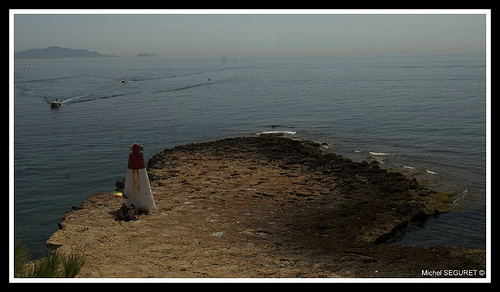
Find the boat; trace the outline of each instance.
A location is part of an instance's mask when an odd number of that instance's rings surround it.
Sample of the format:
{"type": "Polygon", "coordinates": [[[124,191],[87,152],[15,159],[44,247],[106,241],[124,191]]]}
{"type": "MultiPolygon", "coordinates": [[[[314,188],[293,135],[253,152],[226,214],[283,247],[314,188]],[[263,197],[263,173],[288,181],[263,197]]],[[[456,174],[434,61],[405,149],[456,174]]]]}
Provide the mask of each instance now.
{"type": "Polygon", "coordinates": [[[62,102],[60,101],[56,98],[50,103],[51,108],[60,108],[58,107],[62,106],[62,102]]]}
{"type": "Polygon", "coordinates": [[[129,81],[125,78],[122,78],[121,81],[122,83],[126,83],[129,81]]]}

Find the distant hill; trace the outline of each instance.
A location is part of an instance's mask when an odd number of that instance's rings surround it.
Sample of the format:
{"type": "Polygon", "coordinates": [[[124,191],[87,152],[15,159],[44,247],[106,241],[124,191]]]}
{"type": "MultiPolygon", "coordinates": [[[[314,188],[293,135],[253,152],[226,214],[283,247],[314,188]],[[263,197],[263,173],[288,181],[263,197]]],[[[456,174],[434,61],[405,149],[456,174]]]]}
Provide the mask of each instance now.
{"type": "Polygon", "coordinates": [[[80,58],[111,57],[115,57],[108,55],[103,55],[95,51],[91,52],[85,49],[77,49],[63,48],[56,46],[52,46],[47,48],[41,49],[33,49],[21,51],[14,54],[14,57],[18,59],[28,59],[51,58],[80,58]]]}
{"type": "Polygon", "coordinates": [[[157,57],[158,55],[154,53],[141,53],[137,54],[137,57],[157,57]]]}

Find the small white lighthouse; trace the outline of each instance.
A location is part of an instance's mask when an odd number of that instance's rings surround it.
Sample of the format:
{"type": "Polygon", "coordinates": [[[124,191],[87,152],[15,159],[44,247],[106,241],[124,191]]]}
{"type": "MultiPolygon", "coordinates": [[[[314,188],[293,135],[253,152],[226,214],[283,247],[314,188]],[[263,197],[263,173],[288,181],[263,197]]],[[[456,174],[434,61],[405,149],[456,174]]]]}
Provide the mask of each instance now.
{"type": "Polygon", "coordinates": [[[139,210],[152,210],[156,208],[145,166],[142,150],[143,150],[143,145],[134,144],[130,146],[131,153],[129,155],[128,166],[124,189],[124,202],[129,208],[132,204],[139,210]]]}

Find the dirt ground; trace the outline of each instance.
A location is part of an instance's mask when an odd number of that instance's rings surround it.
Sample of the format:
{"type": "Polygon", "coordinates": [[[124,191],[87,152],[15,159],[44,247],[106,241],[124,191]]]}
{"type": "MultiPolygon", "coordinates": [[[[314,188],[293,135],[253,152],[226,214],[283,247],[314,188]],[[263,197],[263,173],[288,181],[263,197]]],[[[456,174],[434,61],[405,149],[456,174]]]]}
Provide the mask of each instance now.
{"type": "Polygon", "coordinates": [[[148,173],[157,208],[148,214],[139,216],[139,220],[126,222],[114,220],[114,214],[121,204],[121,199],[114,197],[112,192],[95,194],[65,214],[59,224],[60,228],[47,242],[48,247],[85,255],[86,262],[78,277],[93,278],[145,278],[149,277],[170,278],[337,278],[370,277],[412,278],[423,277],[422,271],[463,270],[485,270],[485,250],[443,246],[423,248],[395,245],[390,242],[406,228],[418,223],[430,216],[449,211],[448,196],[422,187],[416,180],[407,178],[402,174],[381,169],[376,163],[355,163],[341,156],[322,151],[320,145],[310,141],[300,141],[273,135],[261,135],[180,146],[160,152],[148,160],[148,173]]]}

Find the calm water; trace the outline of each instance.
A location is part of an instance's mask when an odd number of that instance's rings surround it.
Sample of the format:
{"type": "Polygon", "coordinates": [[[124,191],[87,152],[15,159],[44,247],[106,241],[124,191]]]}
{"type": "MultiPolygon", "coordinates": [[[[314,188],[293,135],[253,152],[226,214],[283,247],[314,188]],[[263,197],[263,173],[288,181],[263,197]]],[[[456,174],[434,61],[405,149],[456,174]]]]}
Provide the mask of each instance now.
{"type": "Polygon", "coordinates": [[[269,130],[285,131],[290,136],[327,143],[330,150],[358,161],[376,159],[386,167],[398,168],[437,189],[454,193],[456,201],[465,211],[440,216],[408,232],[398,242],[415,245],[429,245],[442,244],[485,247],[486,149],[486,104],[485,53],[426,54],[414,53],[397,55],[338,55],[310,57],[225,58],[127,58],[36,60],[16,60],[14,90],[14,170],[15,236],[22,239],[34,250],[42,250],[64,212],[94,193],[114,190],[115,182],[125,177],[130,144],[137,142],[144,145],[146,158],[164,149],[187,143],[260,133],[269,130]],[[65,103],[60,109],[51,109],[48,104],[55,96],[65,103]],[[126,77],[130,82],[119,82],[126,77]]]}

